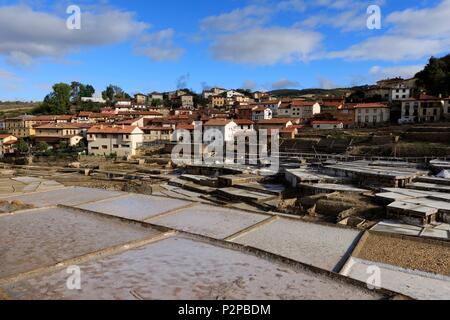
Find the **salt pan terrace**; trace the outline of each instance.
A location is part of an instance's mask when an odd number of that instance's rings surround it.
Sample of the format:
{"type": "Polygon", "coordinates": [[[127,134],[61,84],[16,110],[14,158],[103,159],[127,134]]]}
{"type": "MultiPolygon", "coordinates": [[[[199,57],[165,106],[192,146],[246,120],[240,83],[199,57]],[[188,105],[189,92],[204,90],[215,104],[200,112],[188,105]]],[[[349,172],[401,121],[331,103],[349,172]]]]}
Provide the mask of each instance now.
{"type": "Polygon", "coordinates": [[[0,195],[0,201],[18,200],[35,208],[0,215],[0,299],[381,299],[406,297],[387,290],[369,290],[363,281],[351,279],[337,273],[350,255],[362,234],[357,230],[307,223],[295,218],[236,210],[175,199],[93,189],[60,187],[55,190],[0,195]],[[82,273],[81,290],[70,290],[66,288],[67,266],[78,265],[82,273]]]}

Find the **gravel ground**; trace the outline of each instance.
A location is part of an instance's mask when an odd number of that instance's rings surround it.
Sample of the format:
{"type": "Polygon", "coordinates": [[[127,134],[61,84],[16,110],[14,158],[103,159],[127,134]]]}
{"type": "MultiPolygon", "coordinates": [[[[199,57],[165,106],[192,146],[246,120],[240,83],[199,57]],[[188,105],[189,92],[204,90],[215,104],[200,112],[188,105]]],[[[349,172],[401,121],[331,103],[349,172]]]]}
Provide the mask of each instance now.
{"type": "Polygon", "coordinates": [[[450,245],[445,246],[437,244],[434,244],[419,240],[396,238],[374,234],[370,234],[363,245],[361,250],[355,254],[357,258],[394,265],[408,269],[419,270],[427,272],[450,275],[450,245]]]}

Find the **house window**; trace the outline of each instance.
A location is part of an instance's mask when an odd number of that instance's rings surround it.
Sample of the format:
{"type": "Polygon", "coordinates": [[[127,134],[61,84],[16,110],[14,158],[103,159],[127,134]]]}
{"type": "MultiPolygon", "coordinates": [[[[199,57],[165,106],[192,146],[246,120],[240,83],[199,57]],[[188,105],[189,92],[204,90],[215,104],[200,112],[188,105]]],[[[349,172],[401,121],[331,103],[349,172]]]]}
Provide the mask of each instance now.
{"type": "Polygon", "coordinates": [[[106,134],[102,134],[101,137],[101,138],[106,139],[107,137],[107,135],[106,134]]]}
{"type": "Polygon", "coordinates": [[[104,150],[109,148],[106,146],[108,145],[102,145],[102,149],[104,149],[104,150]]]}
{"type": "Polygon", "coordinates": [[[92,150],[99,150],[99,147],[91,147],[92,150]]]}
{"type": "Polygon", "coordinates": [[[114,144],[113,147],[115,149],[119,148],[119,145],[118,144],[114,144]]]}

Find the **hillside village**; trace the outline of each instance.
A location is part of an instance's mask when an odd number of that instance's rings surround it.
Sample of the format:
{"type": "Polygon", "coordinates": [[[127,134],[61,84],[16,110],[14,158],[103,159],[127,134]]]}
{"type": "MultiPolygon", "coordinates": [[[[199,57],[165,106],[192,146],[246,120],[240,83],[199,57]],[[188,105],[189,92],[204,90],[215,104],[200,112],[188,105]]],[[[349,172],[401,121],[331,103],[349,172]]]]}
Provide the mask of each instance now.
{"type": "Polygon", "coordinates": [[[304,93],[300,91],[256,92],[218,88],[205,89],[200,95],[185,88],[170,92],[137,93],[132,97],[116,86],[109,86],[99,98],[92,86],[76,83],[55,85],[52,93],[30,112],[3,118],[0,123],[0,235],[6,235],[13,229],[19,233],[40,235],[45,252],[58,253],[58,258],[41,258],[40,249],[24,241],[8,240],[7,263],[0,264],[0,298],[84,298],[111,297],[124,299],[165,298],[207,299],[248,298],[310,299],[343,297],[353,299],[449,299],[450,277],[450,97],[423,86],[420,79],[391,78],[364,87],[304,93]],[[172,153],[177,146],[189,145],[206,157],[214,153],[206,147],[208,141],[195,141],[196,130],[202,134],[212,129],[220,132],[227,144],[222,151],[232,154],[225,162],[196,163],[194,151],[179,155],[186,162],[177,162],[172,153]],[[61,267],[75,262],[102,272],[90,274],[89,290],[76,293],[67,291],[57,284],[61,267]],[[366,269],[375,266],[382,271],[383,283],[374,289],[368,286],[366,269]],[[128,284],[130,276],[142,287],[140,293],[115,288],[116,283],[128,284]],[[242,276],[250,269],[235,271],[241,260],[264,271],[260,274],[242,276]],[[146,286],[161,279],[169,279],[158,292],[147,291],[146,286]],[[62,253],[57,244],[63,238],[75,245],[62,253]],[[252,163],[252,148],[256,143],[258,159],[252,163]],[[196,283],[178,278],[183,272],[196,283]],[[178,270],[181,264],[181,258],[190,268],[178,270]],[[244,140],[243,157],[237,144],[244,140]],[[230,263],[232,272],[220,271],[230,263]],[[108,272],[115,275],[114,280],[106,278],[108,272]],[[109,266],[113,257],[120,259],[109,266]],[[144,271],[130,274],[130,269],[144,271]],[[218,260],[204,259],[216,255],[218,260]],[[278,149],[270,148],[278,141],[278,149]]]}
{"type": "Polygon", "coordinates": [[[120,157],[136,156],[138,148],[148,143],[177,141],[174,132],[178,129],[192,130],[200,124],[204,127],[213,126],[227,133],[237,135],[243,131],[265,129],[279,129],[281,139],[294,139],[311,130],[336,130],[385,127],[399,125],[436,123],[448,121],[450,117],[450,97],[432,96],[418,90],[414,79],[405,80],[398,78],[380,81],[358,93],[359,99],[349,90],[346,96],[310,95],[289,98],[272,96],[270,93],[229,90],[218,88],[207,89],[200,95],[196,95],[188,90],[179,90],[165,93],[135,94],[133,98],[114,98],[107,100],[90,97],[81,97],[82,104],[94,105],[98,111],[77,111],[77,105],[72,105],[66,114],[38,115],[23,115],[1,119],[0,126],[2,133],[2,156],[17,152],[13,141],[23,140],[33,148],[39,147],[58,148],[64,146],[75,147],[81,145],[87,148],[87,154],[106,156],[114,154],[120,157]]]}

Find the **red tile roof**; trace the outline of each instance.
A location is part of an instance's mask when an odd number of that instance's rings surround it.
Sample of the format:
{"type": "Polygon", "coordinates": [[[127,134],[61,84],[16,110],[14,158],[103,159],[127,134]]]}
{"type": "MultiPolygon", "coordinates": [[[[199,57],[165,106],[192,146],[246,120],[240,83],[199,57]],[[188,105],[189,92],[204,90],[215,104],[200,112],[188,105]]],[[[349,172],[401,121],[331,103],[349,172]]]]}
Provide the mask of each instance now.
{"type": "Polygon", "coordinates": [[[293,119],[285,118],[274,118],[272,119],[260,120],[256,123],[261,124],[287,124],[288,122],[292,122],[293,119]]]}
{"type": "Polygon", "coordinates": [[[294,107],[306,107],[313,106],[318,102],[314,101],[303,101],[295,100],[290,104],[294,107]]]}
{"type": "Polygon", "coordinates": [[[224,126],[228,125],[231,121],[232,120],[226,119],[212,119],[205,123],[205,126],[224,126]]]}
{"type": "Polygon", "coordinates": [[[194,130],[195,128],[195,126],[194,125],[180,124],[176,126],[176,129],[179,130],[194,130]]]}
{"type": "Polygon", "coordinates": [[[311,123],[312,125],[329,124],[343,124],[343,121],[331,120],[327,121],[312,121],[311,123]]]}
{"type": "Polygon", "coordinates": [[[256,107],[251,110],[254,112],[262,112],[267,110],[271,110],[269,109],[271,108],[265,107],[259,106],[261,107],[256,107]]]}
{"type": "Polygon", "coordinates": [[[388,105],[380,103],[360,103],[362,104],[357,104],[353,107],[354,109],[367,108],[388,108],[388,105]]]}
{"type": "Polygon", "coordinates": [[[282,133],[290,133],[294,132],[297,128],[291,127],[287,127],[289,128],[283,128],[279,129],[279,132],[282,133]]]}
{"type": "Polygon", "coordinates": [[[139,112],[138,114],[144,116],[148,115],[155,116],[161,116],[162,118],[163,114],[160,113],[155,111],[141,111],[143,112],[139,112]]]}
{"type": "Polygon", "coordinates": [[[244,119],[238,119],[233,121],[238,125],[251,125],[255,123],[255,122],[250,120],[244,119]]]}
{"type": "Polygon", "coordinates": [[[172,127],[167,127],[151,126],[147,126],[145,127],[141,127],[142,130],[153,131],[165,131],[169,130],[169,131],[173,130],[172,127]]]}
{"type": "Polygon", "coordinates": [[[77,125],[68,123],[57,123],[59,124],[53,123],[50,123],[35,127],[37,129],[77,129],[81,128],[77,125]]]}
{"type": "Polygon", "coordinates": [[[2,143],[5,145],[12,145],[18,143],[18,140],[16,139],[12,140],[2,143]]]}
{"type": "Polygon", "coordinates": [[[0,134],[0,139],[4,139],[12,136],[13,135],[7,134],[0,134]]]}
{"type": "Polygon", "coordinates": [[[88,130],[88,134],[130,134],[138,127],[134,126],[94,126],[88,130]]]}

